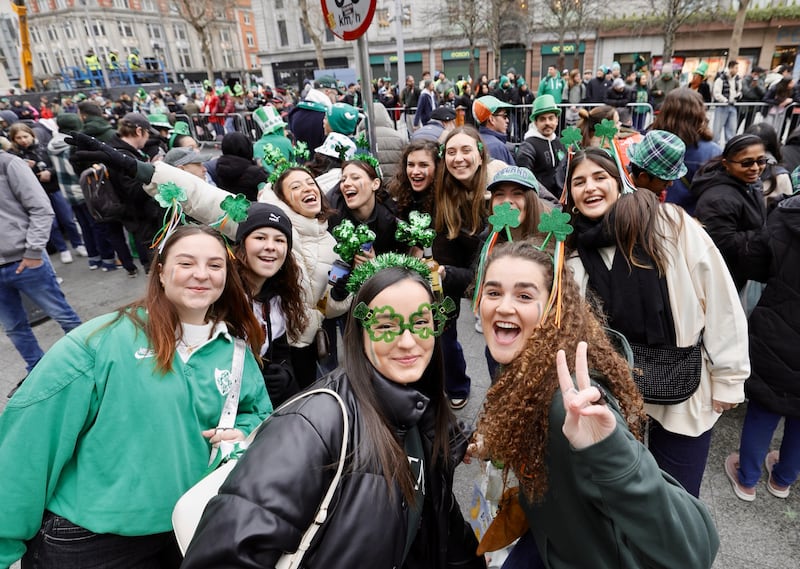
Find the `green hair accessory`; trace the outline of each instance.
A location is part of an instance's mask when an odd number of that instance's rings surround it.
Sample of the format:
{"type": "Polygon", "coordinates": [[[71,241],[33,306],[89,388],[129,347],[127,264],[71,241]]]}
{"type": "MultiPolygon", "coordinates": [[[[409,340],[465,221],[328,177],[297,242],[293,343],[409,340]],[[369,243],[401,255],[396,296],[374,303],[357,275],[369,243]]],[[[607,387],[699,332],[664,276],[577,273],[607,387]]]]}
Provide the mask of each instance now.
{"type": "Polygon", "coordinates": [[[572,150],[580,150],[580,143],[582,140],[581,130],[574,126],[572,126],[563,130],[560,140],[564,146],[569,150],[572,146],[572,150]]]}
{"type": "Polygon", "coordinates": [[[448,296],[442,303],[431,303],[427,302],[420,305],[416,311],[409,316],[407,321],[389,305],[373,308],[369,308],[364,302],[360,302],[353,311],[353,316],[360,321],[363,327],[373,342],[383,341],[389,343],[393,341],[407,330],[423,339],[439,336],[443,333],[448,314],[455,310],[455,302],[448,296]]]}
{"type": "Polygon", "coordinates": [[[304,162],[308,160],[310,155],[306,142],[298,141],[292,148],[290,152],[291,158],[289,159],[276,147],[271,144],[267,144],[264,149],[264,155],[263,162],[272,169],[268,179],[269,185],[274,185],[280,175],[288,169],[302,166],[301,160],[304,162]]]}
{"type": "Polygon", "coordinates": [[[167,210],[164,215],[162,227],[156,234],[152,243],[151,248],[157,248],[160,254],[166,241],[179,225],[185,223],[185,219],[181,202],[186,201],[187,197],[186,192],[180,187],[171,181],[167,183],[158,185],[158,192],[155,197],[155,199],[159,205],[167,210]]]}
{"type": "Polygon", "coordinates": [[[430,214],[413,211],[409,215],[409,221],[398,220],[397,225],[395,236],[397,240],[406,244],[410,247],[417,246],[424,248],[431,247],[436,236],[436,232],[430,228],[432,220],[430,214]]]}
{"type": "Polygon", "coordinates": [[[379,161],[371,152],[369,142],[366,136],[365,132],[361,132],[355,140],[357,151],[350,161],[360,161],[368,164],[376,171],[378,178],[383,179],[383,176],[379,161]]]}
{"type": "Polygon", "coordinates": [[[610,119],[603,119],[599,124],[595,126],[594,131],[595,135],[601,139],[600,147],[604,147],[611,144],[611,142],[619,131],[614,121],[610,119]]]}
{"type": "Polygon", "coordinates": [[[218,219],[209,225],[216,228],[221,232],[226,224],[228,220],[239,223],[246,219],[251,203],[243,193],[234,195],[229,195],[224,198],[220,204],[220,209],[224,212],[218,219]]]}
{"type": "Polygon", "coordinates": [[[338,254],[342,260],[348,263],[352,262],[356,254],[361,250],[363,245],[374,242],[376,235],[366,224],[360,224],[356,227],[351,221],[345,219],[338,224],[332,231],[333,236],[337,239],[337,243],[334,247],[334,252],[338,254]]]}
{"type": "Polygon", "coordinates": [[[359,265],[352,270],[346,286],[348,291],[355,294],[368,279],[381,270],[392,267],[398,267],[415,272],[422,276],[427,283],[430,284],[430,268],[421,260],[415,257],[398,253],[383,253],[368,261],[359,265]]]}
{"type": "Polygon", "coordinates": [[[495,245],[501,232],[505,232],[508,242],[513,241],[511,231],[511,229],[518,227],[521,223],[519,219],[519,210],[512,208],[510,203],[505,202],[494,207],[492,215],[488,216],[488,221],[491,225],[492,229],[484,244],[479,257],[479,262],[476,273],[476,279],[472,301],[472,305],[473,311],[477,312],[479,304],[479,300],[485,275],[486,266],[486,262],[491,251],[495,245]]]}

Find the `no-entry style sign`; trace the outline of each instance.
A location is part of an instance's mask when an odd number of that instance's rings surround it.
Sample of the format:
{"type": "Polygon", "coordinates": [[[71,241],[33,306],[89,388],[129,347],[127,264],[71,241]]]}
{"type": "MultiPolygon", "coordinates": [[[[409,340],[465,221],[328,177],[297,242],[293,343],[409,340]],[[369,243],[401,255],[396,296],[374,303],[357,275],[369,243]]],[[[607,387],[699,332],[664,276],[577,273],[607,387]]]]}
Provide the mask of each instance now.
{"type": "Polygon", "coordinates": [[[326,24],[337,37],[346,40],[356,40],[365,33],[371,23],[376,7],[377,0],[322,0],[322,9],[326,24]]]}

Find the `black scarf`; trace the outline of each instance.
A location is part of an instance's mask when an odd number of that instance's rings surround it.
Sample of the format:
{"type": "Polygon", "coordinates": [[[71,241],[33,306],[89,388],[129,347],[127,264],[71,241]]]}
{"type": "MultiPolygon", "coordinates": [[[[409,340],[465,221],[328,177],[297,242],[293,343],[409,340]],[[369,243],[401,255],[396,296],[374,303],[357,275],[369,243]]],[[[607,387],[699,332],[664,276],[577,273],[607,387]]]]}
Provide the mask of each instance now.
{"type": "Polygon", "coordinates": [[[666,281],[659,273],[652,259],[638,244],[633,252],[639,263],[653,268],[641,268],[629,263],[618,247],[615,253],[611,269],[606,268],[599,249],[617,244],[613,231],[613,216],[608,225],[601,220],[590,220],[580,216],[575,222],[577,237],[577,251],[589,277],[588,286],[603,303],[602,309],[608,320],[608,326],[624,334],[630,342],[651,345],[677,346],[666,281]]]}

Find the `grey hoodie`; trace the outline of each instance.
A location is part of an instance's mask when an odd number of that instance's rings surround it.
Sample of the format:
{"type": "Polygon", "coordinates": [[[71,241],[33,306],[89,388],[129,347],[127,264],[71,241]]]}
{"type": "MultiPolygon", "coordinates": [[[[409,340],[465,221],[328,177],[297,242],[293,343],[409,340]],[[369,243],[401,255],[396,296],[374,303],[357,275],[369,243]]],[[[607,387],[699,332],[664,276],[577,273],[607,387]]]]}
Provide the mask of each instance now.
{"type": "Polygon", "coordinates": [[[0,232],[0,265],[16,262],[24,258],[41,259],[49,237],[54,213],[47,195],[33,172],[23,160],[4,151],[0,151],[0,218],[0,224],[5,230],[0,232]]]}

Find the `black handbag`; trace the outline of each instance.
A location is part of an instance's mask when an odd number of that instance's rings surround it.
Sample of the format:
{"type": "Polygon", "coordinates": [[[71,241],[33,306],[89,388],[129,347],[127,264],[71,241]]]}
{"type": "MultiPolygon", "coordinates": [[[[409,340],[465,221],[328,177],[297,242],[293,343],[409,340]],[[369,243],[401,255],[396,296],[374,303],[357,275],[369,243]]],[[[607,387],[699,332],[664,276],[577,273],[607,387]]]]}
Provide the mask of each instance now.
{"type": "Polygon", "coordinates": [[[701,379],[703,360],[703,330],[695,345],[687,347],[655,346],[628,342],[622,334],[613,330],[608,330],[612,343],[628,360],[631,365],[633,378],[646,404],[673,405],[687,400],[697,391],[701,379]]]}
{"type": "Polygon", "coordinates": [[[269,343],[268,351],[263,361],[262,374],[268,394],[274,408],[276,408],[284,402],[301,391],[295,378],[291,363],[286,361],[274,361],[273,357],[274,351],[274,340],[272,333],[271,321],[269,315],[264,307],[264,316],[266,324],[266,332],[269,343]]]}

